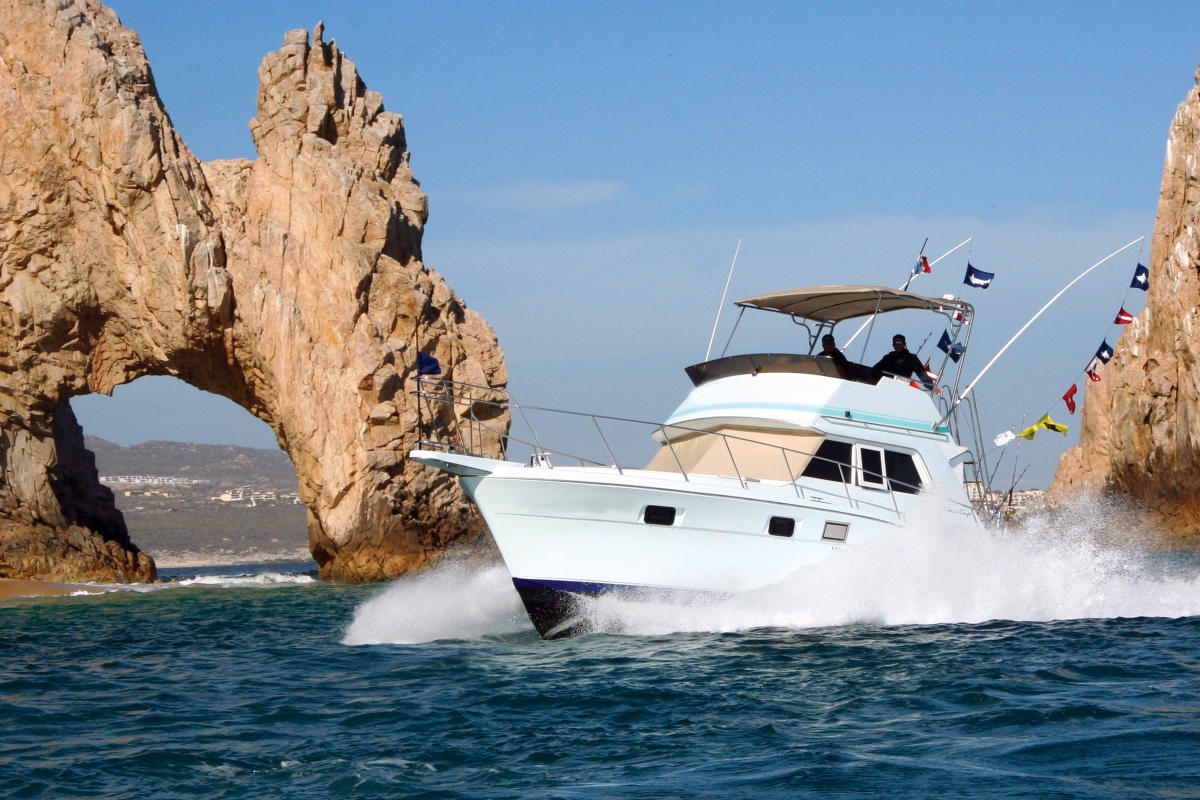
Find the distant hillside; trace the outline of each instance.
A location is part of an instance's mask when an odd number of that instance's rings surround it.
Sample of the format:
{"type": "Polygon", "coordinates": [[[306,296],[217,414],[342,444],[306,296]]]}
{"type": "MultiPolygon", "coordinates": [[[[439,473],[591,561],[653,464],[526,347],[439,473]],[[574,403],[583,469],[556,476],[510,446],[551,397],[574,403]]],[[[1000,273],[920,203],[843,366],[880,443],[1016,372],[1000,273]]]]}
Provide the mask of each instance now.
{"type": "Polygon", "coordinates": [[[152,441],[129,447],[124,447],[94,436],[85,436],[85,445],[95,454],[97,467],[101,476],[124,475],[130,474],[195,478],[213,481],[216,486],[239,486],[248,485],[294,492],[298,483],[295,469],[284,451],[231,446],[161,441],[152,441]]]}

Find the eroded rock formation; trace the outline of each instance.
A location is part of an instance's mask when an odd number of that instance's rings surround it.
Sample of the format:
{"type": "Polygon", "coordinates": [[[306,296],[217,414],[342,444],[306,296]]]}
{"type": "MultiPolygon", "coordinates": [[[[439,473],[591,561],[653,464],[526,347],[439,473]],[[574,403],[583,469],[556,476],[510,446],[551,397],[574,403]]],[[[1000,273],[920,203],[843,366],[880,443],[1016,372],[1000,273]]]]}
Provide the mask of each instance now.
{"type": "Polygon", "coordinates": [[[1112,362],[1103,369],[1103,380],[1086,387],[1080,444],[1062,456],[1050,494],[1053,499],[1080,492],[1108,491],[1136,502],[1150,524],[1169,534],[1177,544],[1200,545],[1200,374],[1197,370],[1200,354],[1200,230],[1200,85],[1196,86],[1179,107],[1169,130],[1162,185],[1150,257],[1150,281],[1146,308],[1123,333],[1112,362]]]}
{"type": "Polygon", "coordinates": [[[171,375],[232,400],[270,424],[297,469],[301,497],[308,507],[310,544],[324,579],[379,580],[429,563],[453,543],[481,541],[485,528],[451,479],[403,458],[418,438],[414,382],[417,351],[435,354],[448,378],[500,387],[507,381],[502,355],[491,328],[420,261],[427,198],[411,175],[401,116],[385,111],[379,93],[367,91],[353,64],[317,30],[287,32],[282,50],[268,55],[260,66],[257,116],[250,122],[258,159],[200,163],[180,140],[162,104],[137,36],[94,0],[0,0],[0,483],[0,575],[72,579],[150,579],[154,563],[130,543],[110,493],[101,486],[68,404],[71,396],[104,391],[144,375],[171,375]]]}

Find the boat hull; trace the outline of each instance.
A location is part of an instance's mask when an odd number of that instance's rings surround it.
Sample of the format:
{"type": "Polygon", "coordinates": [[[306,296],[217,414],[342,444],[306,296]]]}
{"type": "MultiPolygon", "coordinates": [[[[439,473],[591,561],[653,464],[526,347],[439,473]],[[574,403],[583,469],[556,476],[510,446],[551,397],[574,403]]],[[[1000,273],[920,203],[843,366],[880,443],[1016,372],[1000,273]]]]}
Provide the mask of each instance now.
{"type": "Polygon", "coordinates": [[[808,490],[802,503],[794,486],[741,486],[740,481],[716,478],[686,480],[669,474],[595,469],[533,468],[496,462],[500,466],[485,474],[460,472],[464,488],[481,509],[533,624],[544,638],[557,638],[593,629],[589,608],[595,597],[612,593],[631,598],[718,598],[777,584],[796,571],[895,528],[900,516],[894,507],[808,490]],[[649,523],[647,509],[674,509],[671,524],[649,523]],[[773,520],[791,520],[790,536],[772,534],[773,520]]]}

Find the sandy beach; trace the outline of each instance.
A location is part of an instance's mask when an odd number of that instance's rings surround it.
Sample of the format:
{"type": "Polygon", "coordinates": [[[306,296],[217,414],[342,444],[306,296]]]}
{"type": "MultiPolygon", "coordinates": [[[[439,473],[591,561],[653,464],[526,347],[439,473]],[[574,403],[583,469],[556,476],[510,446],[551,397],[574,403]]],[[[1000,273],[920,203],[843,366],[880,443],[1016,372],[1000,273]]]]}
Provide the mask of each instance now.
{"type": "Polygon", "coordinates": [[[98,591],[94,588],[81,584],[57,583],[53,582],[17,579],[0,578],[0,602],[13,598],[19,597],[65,595],[81,591],[98,591]]]}

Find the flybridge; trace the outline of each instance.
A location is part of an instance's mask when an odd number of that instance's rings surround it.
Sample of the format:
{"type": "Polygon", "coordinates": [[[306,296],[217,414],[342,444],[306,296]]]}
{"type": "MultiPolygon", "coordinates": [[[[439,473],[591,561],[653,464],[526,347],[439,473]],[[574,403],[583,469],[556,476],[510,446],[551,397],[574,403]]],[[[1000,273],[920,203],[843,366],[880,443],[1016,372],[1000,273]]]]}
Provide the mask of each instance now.
{"type": "MultiPolygon", "coordinates": [[[[941,366],[933,370],[933,374],[943,374],[948,361],[953,361],[956,374],[950,385],[956,389],[964,365],[961,357],[966,351],[975,309],[968,301],[950,295],[934,298],[891,287],[862,285],[829,285],[783,290],[756,295],[734,302],[741,310],[722,352],[722,362],[747,308],[785,314],[806,331],[808,339],[808,354],[813,354],[823,334],[831,333],[840,322],[861,317],[870,317],[848,341],[852,340],[866,327],[868,342],[876,318],[879,314],[900,311],[927,311],[945,317],[947,321],[946,341],[937,345],[946,355],[941,366]]],[[[717,362],[706,362],[699,367],[717,362]]]]}

